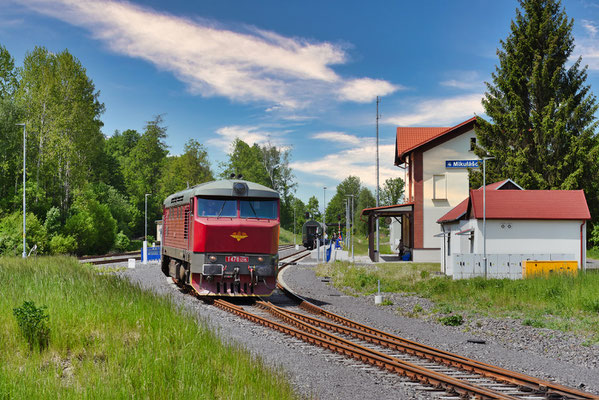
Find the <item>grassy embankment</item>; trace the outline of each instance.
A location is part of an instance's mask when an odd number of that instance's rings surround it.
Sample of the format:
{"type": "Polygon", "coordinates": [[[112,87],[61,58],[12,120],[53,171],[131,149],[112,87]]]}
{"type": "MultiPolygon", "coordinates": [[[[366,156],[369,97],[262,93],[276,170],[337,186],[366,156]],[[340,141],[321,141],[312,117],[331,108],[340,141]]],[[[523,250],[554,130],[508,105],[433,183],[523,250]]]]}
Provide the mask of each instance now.
{"type": "Polygon", "coordinates": [[[223,345],[217,335],[204,324],[175,306],[167,298],[149,293],[111,274],[102,274],[67,257],[41,257],[36,259],[0,258],[0,392],[0,399],[43,398],[77,399],[138,398],[249,399],[260,398],[283,399],[295,398],[289,385],[280,374],[270,370],[246,351],[231,345],[223,345]],[[50,338],[48,348],[42,351],[31,350],[20,334],[12,309],[21,306],[25,300],[34,301],[37,306],[46,305],[49,316],[50,338]]]}
{"type": "MultiPolygon", "coordinates": [[[[555,275],[547,278],[540,277],[522,280],[494,279],[485,280],[481,278],[465,280],[455,280],[430,273],[439,270],[439,264],[391,263],[362,267],[339,262],[333,264],[319,265],[317,271],[320,276],[330,276],[336,286],[347,292],[355,294],[373,294],[377,288],[377,279],[381,280],[381,290],[387,292],[408,292],[430,299],[436,303],[435,313],[464,315],[466,319],[477,314],[521,319],[523,324],[566,331],[572,331],[589,337],[589,343],[599,341],[599,272],[580,273],[576,276],[555,275]]],[[[423,310],[401,310],[416,315],[423,310]]]]}

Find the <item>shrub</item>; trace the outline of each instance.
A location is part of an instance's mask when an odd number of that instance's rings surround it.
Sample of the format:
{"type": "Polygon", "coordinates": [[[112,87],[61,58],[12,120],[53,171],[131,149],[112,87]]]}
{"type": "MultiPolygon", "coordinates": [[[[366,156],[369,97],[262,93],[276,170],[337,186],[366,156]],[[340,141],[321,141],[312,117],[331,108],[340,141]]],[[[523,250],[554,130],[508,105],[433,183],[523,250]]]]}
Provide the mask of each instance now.
{"type": "Polygon", "coordinates": [[[59,232],[61,227],[61,219],[60,210],[56,207],[51,207],[46,214],[46,219],[44,225],[46,229],[47,233],[50,237],[53,236],[59,232]]]}
{"type": "Polygon", "coordinates": [[[446,317],[439,318],[439,323],[440,321],[443,325],[450,326],[459,326],[463,324],[464,320],[462,316],[463,315],[455,314],[457,315],[444,316],[446,317]]]}
{"type": "Polygon", "coordinates": [[[69,235],[65,236],[59,234],[54,236],[53,236],[49,244],[51,254],[74,254],[78,247],[76,239],[72,236],[69,235]]]}
{"type": "Polygon", "coordinates": [[[86,254],[102,254],[108,252],[113,246],[116,235],[116,221],[112,216],[107,205],[100,203],[88,193],[83,193],[76,200],[73,208],[74,214],[67,219],[64,231],[75,238],[78,244],[77,252],[79,255],[86,254]]]}
{"type": "Polygon", "coordinates": [[[131,243],[130,242],[129,238],[121,231],[117,234],[115,241],[115,248],[120,251],[126,251],[128,250],[131,243]]]}
{"type": "Polygon", "coordinates": [[[22,306],[13,309],[13,313],[17,321],[20,331],[27,341],[31,351],[35,346],[41,351],[47,348],[49,341],[50,329],[48,325],[49,316],[46,312],[46,306],[36,307],[33,301],[25,301],[22,306]]]}
{"type": "MultiPolygon", "coordinates": [[[[5,217],[0,220],[0,254],[9,255],[21,255],[23,250],[22,241],[23,234],[22,221],[23,216],[21,212],[17,211],[5,217]]],[[[36,244],[39,253],[43,253],[47,246],[47,233],[45,228],[34,214],[27,213],[26,222],[26,251],[28,251],[36,244]]]]}

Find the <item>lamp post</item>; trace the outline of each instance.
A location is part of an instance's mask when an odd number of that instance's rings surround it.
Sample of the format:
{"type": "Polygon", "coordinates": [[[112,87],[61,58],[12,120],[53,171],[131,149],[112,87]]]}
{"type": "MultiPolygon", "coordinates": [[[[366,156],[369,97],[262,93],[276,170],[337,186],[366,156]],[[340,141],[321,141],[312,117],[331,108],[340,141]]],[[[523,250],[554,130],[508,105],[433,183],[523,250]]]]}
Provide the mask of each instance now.
{"type": "Polygon", "coordinates": [[[23,247],[22,258],[27,258],[26,247],[26,128],[25,123],[18,123],[17,126],[23,126],[23,238],[22,236],[23,243],[23,247]]]}
{"type": "Polygon", "coordinates": [[[296,245],[296,205],[295,203],[293,208],[294,214],[294,221],[293,225],[294,229],[293,231],[294,235],[294,245],[296,245]]]}
{"type": "MultiPolygon", "coordinates": [[[[354,195],[346,195],[346,197],[348,197],[351,202],[351,214],[350,216],[351,220],[350,224],[351,240],[351,248],[352,264],[354,261],[354,235],[353,231],[354,207],[354,195]]],[[[349,240],[348,243],[349,245],[349,240]]]]}
{"type": "Polygon", "coordinates": [[[144,232],[143,253],[143,264],[147,264],[147,213],[147,199],[151,194],[146,193],[145,196],[145,225],[144,223],[145,228],[144,232]]]}
{"type": "Polygon", "coordinates": [[[152,194],[147,194],[146,192],[145,197],[145,227],[144,236],[144,240],[147,241],[147,198],[152,194]]]}
{"type": "Polygon", "coordinates": [[[484,272],[484,276],[486,280],[488,276],[488,264],[486,248],[486,160],[494,159],[495,157],[488,156],[482,158],[483,164],[483,252],[484,272]]]}
{"type": "Polygon", "coordinates": [[[322,188],[324,189],[323,192],[323,239],[326,232],[326,191],[327,187],[325,186],[322,188]]]}

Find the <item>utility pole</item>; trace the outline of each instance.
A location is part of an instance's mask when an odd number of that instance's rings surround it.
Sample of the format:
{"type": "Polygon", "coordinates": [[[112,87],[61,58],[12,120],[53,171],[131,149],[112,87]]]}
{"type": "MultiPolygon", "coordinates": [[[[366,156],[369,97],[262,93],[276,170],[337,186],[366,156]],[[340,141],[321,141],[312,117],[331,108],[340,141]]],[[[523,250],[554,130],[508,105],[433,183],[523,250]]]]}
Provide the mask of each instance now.
{"type": "MultiPolygon", "coordinates": [[[[324,185],[323,196],[323,240],[326,233],[326,191],[327,187],[325,186],[324,185]]],[[[325,241],[322,242],[325,244],[327,244],[323,242],[325,241]]]]}
{"type": "Polygon", "coordinates": [[[349,231],[349,198],[346,197],[345,201],[346,215],[346,228],[345,247],[348,248],[349,248],[349,240],[350,236],[349,231]]]}
{"type": "Polygon", "coordinates": [[[147,265],[147,198],[151,195],[146,193],[145,196],[145,219],[144,228],[145,226],[144,232],[143,253],[143,263],[147,265]]]}
{"type": "Polygon", "coordinates": [[[23,235],[22,239],[23,243],[23,247],[22,258],[27,258],[26,247],[26,130],[25,123],[18,123],[17,126],[23,126],[23,235]]]}
{"type": "MultiPolygon", "coordinates": [[[[380,119],[379,112],[379,108],[380,98],[381,97],[377,96],[376,103],[376,207],[379,207],[379,191],[380,193],[379,186],[380,188],[379,181],[379,117],[380,119]]],[[[380,255],[379,240],[379,221],[376,217],[376,251],[377,255],[375,260],[378,261],[380,255]]]]}

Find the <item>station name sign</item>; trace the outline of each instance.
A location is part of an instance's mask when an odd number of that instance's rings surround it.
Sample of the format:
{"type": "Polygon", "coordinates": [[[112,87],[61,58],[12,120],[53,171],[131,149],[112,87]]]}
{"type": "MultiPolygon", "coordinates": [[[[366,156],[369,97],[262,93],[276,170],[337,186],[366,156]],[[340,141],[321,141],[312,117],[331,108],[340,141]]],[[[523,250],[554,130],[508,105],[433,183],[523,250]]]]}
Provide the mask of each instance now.
{"type": "Polygon", "coordinates": [[[480,163],[481,163],[481,160],[446,160],[446,168],[478,168],[480,163]]]}

